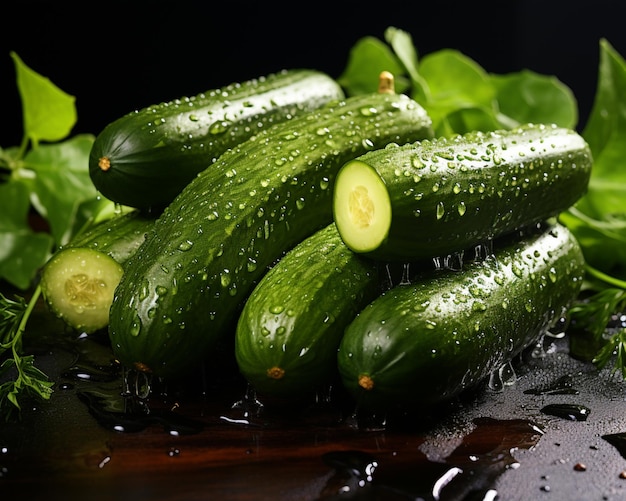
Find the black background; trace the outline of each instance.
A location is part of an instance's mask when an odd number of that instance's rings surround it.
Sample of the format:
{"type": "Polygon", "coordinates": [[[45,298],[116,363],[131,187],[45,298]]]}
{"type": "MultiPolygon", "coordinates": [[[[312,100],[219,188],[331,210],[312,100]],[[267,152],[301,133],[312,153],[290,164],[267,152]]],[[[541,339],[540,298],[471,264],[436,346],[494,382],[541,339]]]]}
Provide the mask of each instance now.
{"type": "Polygon", "coordinates": [[[286,68],[307,67],[323,70],[335,78],[344,70],[350,49],[360,37],[371,35],[382,39],[388,25],[410,32],[420,56],[446,47],[461,50],[490,72],[504,73],[525,68],[558,77],[572,89],[578,100],[580,114],[579,129],[585,124],[596,88],[600,38],[606,38],[620,54],[626,56],[625,20],[619,1],[601,0],[586,2],[537,0],[497,2],[427,2],[305,1],[274,4],[267,2],[206,2],[181,0],[169,2],[16,2],[3,4],[0,33],[0,93],[3,113],[0,122],[0,147],[17,145],[22,137],[21,103],[15,83],[15,70],[8,51],[15,50],[28,66],[50,79],[64,91],[75,96],[79,119],[73,133],[87,132],[97,134],[107,123],[134,109],[219,87],[286,68]]]}

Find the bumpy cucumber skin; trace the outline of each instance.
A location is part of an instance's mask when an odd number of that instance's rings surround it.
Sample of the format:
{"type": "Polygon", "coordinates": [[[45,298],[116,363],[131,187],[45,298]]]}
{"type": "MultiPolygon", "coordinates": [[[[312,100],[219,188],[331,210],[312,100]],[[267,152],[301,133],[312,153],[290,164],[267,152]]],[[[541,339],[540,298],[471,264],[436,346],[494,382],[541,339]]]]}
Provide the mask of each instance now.
{"type": "Polygon", "coordinates": [[[272,124],[317,108],[332,100],[344,98],[343,91],[330,76],[307,68],[283,71],[241,83],[236,83],[188,98],[183,98],[141,109],[119,118],[104,128],[96,138],[90,154],[89,171],[95,187],[108,199],[130,207],[162,209],[200,172],[213,163],[223,152],[272,124]],[[110,168],[104,171],[99,164],[102,157],[109,160],[110,168]]]}
{"type": "Polygon", "coordinates": [[[248,298],[238,321],[235,342],[235,353],[239,370],[258,393],[266,396],[282,398],[300,398],[324,387],[336,379],[336,353],[344,329],[362,308],[382,292],[379,264],[351,252],[343,243],[333,223],[304,240],[290,251],[264,276],[248,298]]]}
{"type": "Polygon", "coordinates": [[[90,248],[104,253],[108,255],[121,265],[125,265],[128,260],[137,250],[153,227],[157,217],[138,210],[133,210],[129,212],[119,215],[98,223],[88,230],[72,240],[65,248],[90,248]]]}
{"type": "Polygon", "coordinates": [[[476,385],[527,347],[536,342],[550,325],[578,295],[582,282],[584,267],[582,252],[576,240],[564,226],[557,225],[535,235],[515,240],[495,250],[495,257],[465,264],[463,271],[444,270],[416,278],[411,285],[396,286],[376,299],[361,311],[345,331],[338,353],[338,366],[342,381],[361,409],[380,410],[421,409],[450,400],[464,390],[476,385]],[[371,389],[366,389],[358,382],[363,375],[362,385],[372,384],[371,389]]]}
{"type": "Polygon", "coordinates": [[[332,188],[337,171],[346,161],[371,149],[393,142],[403,143],[432,136],[431,120],[421,106],[404,95],[372,94],[337,101],[313,112],[273,126],[225,153],[216,163],[193,180],[162,214],[149,237],[130,261],[112,304],[109,332],[113,351],[122,364],[152,373],[163,378],[176,378],[192,369],[224,340],[233,349],[236,320],[244,301],[270,265],[303,239],[332,222],[332,188]]]}
{"type": "MultiPolygon", "coordinates": [[[[571,206],[586,192],[591,172],[592,158],[587,142],[574,131],[553,126],[527,124],[511,131],[474,132],[451,139],[443,138],[369,152],[354,161],[364,163],[373,168],[384,181],[391,203],[391,224],[384,240],[376,249],[367,250],[352,249],[374,258],[391,261],[418,260],[447,255],[522,227],[556,215],[571,206]]],[[[335,193],[337,206],[343,193],[335,193]]],[[[344,231],[338,221],[340,235],[344,231]]]]}

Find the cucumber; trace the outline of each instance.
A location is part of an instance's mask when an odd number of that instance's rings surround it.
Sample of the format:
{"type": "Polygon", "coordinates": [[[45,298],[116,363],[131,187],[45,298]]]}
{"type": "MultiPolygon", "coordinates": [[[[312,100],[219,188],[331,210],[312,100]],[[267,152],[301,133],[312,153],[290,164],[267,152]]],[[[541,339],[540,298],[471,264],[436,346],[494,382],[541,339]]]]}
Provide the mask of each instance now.
{"type": "Polygon", "coordinates": [[[87,230],[79,234],[64,248],[86,248],[95,250],[106,254],[123,266],[137,250],[143,242],[155,223],[157,215],[135,210],[129,211],[112,217],[96,224],[87,230]]]}
{"type": "Polygon", "coordinates": [[[556,222],[518,238],[516,234],[504,237],[494,242],[494,255],[465,263],[462,270],[441,269],[413,277],[411,284],[395,286],[375,299],[359,313],[346,329],[338,351],[337,362],[341,380],[359,409],[379,411],[421,409],[450,400],[464,390],[475,386],[538,340],[559,319],[578,294],[583,280],[584,262],[579,244],[567,228],[556,222]]]}
{"type": "Polygon", "coordinates": [[[323,389],[336,379],[336,352],[345,328],[358,312],[382,292],[379,264],[355,254],[344,245],[333,222],[294,247],[263,277],[248,298],[238,321],[235,342],[235,354],[239,370],[258,393],[266,396],[291,399],[301,397],[323,389]]]}
{"type": "Polygon", "coordinates": [[[106,126],[97,136],[90,152],[89,171],[93,183],[102,195],[120,204],[143,209],[153,208],[162,209],[200,172],[213,163],[223,152],[272,124],[315,109],[332,100],[344,98],[343,92],[338,84],[324,73],[307,69],[286,70],[240,83],[235,83],[194,96],[147,107],[127,114],[106,126]]]}
{"type": "Polygon", "coordinates": [[[124,265],[137,250],[154,224],[155,218],[142,214],[137,211],[132,211],[101,222],[75,238],[68,244],[55,253],[42,269],[40,284],[43,298],[48,309],[73,329],[87,333],[91,333],[106,327],[109,321],[109,312],[115,288],[119,282],[124,271],[124,265]]]}
{"type": "Polygon", "coordinates": [[[449,255],[467,248],[480,241],[487,241],[497,236],[556,215],[576,202],[586,192],[591,172],[592,159],[588,144],[574,131],[554,126],[528,124],[510,131],[474,132],[451,139],[441,138],[370,152],[347,163],[338,174],[335,186],[333,206],[334,216],[339,232],[347,246],[355,252],[388,261],[418,260],[449,255]]]}
{"type": "Polygon", "coordinates": [[[245,300],[268,267],[300,241],[332,222],[332,190],[336,172],[346,161],[367,151],[394,142],[402,143],[432,136],[431,120],[421,106],[407,96],[399,94],[373,94],[354,97],[332,103],[320,109],[268,128],[223,154],[215,164],[195,178],[165,210],[154,226],[154,231],[131,260],[118,288],[112,305],[109,334],[114,353],[121,363],[163,378],[179,377],[215,352],[214,347],[228,343],[232,355],[237,317],[245,300]]]}

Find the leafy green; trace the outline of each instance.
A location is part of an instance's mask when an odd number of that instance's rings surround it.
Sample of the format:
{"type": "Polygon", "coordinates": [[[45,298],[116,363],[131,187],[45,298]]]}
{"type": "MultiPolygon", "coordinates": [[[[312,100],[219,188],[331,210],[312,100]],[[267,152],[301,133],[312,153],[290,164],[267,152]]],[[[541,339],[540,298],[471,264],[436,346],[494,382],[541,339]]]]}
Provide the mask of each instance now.
{"type": "Polygon", "coordinates": [[[0,381],[4,381],[0,386],[0,413],[6,421],[21,411],[21,401],[26,398],[33,397],[48,401],[53,391],[53,384],[45,374],[34,365],[34,355],[22,355],[22,336],[25,331],[27,321],[40,295],[40,289],[38,286],[27,304],[21,296],[12,301],[0,293],[0,355],[9,349],[12,357],[6,358],[0,365],[0,381]],[[16,377],[5,380],[11,371],[16,371],[16,377]]]}
{"type": "Polygon", "coordinates": [[[553,123],[566,127],[574,127],[578,119],[577,101],[571,90],[555,77],[540,75],[526,70],[505,75],[490,74],[474,60],[455,49],[442,49],[420,57],[409,33],[394,27],[390,27],[385,31],[384,42],[373,37],[364,37],[355,44],[349,54],[347,66],[337,80],[350,96],[376,91],[378,75],[383,71],[388,71],[395,75],[397,91],[408,94],[423,106],[433,121],[434,132],[439,136],[449,136],[474,130],[491,130],[514,127],[526,122],[553,123]]]}
{"type": "Polygon", "coordinates": [[[87,134],[68,137],[77,120],[75,98],[58,89],[51,81],[29,68],[13,51],[11,55],[15,65],[17,85],[22,102],[24,132],[21,144],[0,149],[0,283],[4,281],[22,290],[31,287],[38,271],[54,250],[68,241],[73,233],[95,213],[111,202],[99,196],[88,174],[88,156],[95,137],[87,134]],[[32,220],[37,220],[44,224],[34,225],[32,220]]]}
{"type": "Polygon", "coordinates": [[[588,288],[597,292],[572,311],[575,315],[581,311],[590,319],[597,319],[595,324],[590,320],[583,323],[590,338],[584,341],[574,338],[571,350],[576,357],[591,359],[601,368],[615,355],[615,367],[626,379],[626,329],[622,328],[608,336],[602,326],[607,314],[598,318],[598,311],[621,312],[626,308],[626,97],[626,62],[606,39],[600,39],[600,59],[596,93],[589,119],[582,131],[583,136],[590,146],[594,161],[588,192],[571,208],[561,216],[561,220],[570,228],[581,245],[587,265],[588,288]],[[589,345],[596,347],[595,357],[588,349],[589,345]]]}
{"type": "Polygon", "coordinates": [[[586,230],[584,236],[596,252],[587,255],[587,261],[592,265],[608,273],[622,274],[626,256],[623,243],[626,239],[626,100],[626,62],[604,38],[600,43],[600,61],[597,90],[590,117],[582,133],[592,152],[594,161],[592,175],[587,193],[576,205],[576,211],[570,215],[584,220],[586,228],[577,227],[576,230],[586,230]],[[597,252],[600,247],[606,252],[597,252]]]}
{"type": "Polygon", "coordinates": [[[47,78],[40,75],[25,65],[15,52],[10,53],[15,65],[17,85],[23,102],[23,111],[24,127],[26,134],[35,146],[41,141],[59,141],[68,136],[77,120],[77,113],[75,107],[75,98],[67,94],[58,88],[47,78]]]}

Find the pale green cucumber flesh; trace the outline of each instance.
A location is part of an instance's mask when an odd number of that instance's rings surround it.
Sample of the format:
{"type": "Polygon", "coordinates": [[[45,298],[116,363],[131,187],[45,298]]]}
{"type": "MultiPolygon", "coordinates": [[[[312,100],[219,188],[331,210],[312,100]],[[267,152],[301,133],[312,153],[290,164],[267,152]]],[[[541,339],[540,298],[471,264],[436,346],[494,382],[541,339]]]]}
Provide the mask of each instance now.
{"type": "Polygon", "coordinates": [[[379,247],[387,236],[391,222],[392,212],[391,203],[384,182],[373,168],[365,163],[355,160],[342,167],[337,176],[334,193],[333,210],[335,222],[346,245],[355,252],[362,253],[371,251],[379,247]]]}
{"type": "Polygon", "coordinates": [[[109,312],[115,289],[121,279],[123,271],[122,266],[107,254],[92,249],[82,248],[67,248],[57,252],[46,265],[42,271],[41,284],[42,294],[49,309],[71,327],[79,331],[90,333],[106,327],[109,321],[109,312]]]}

